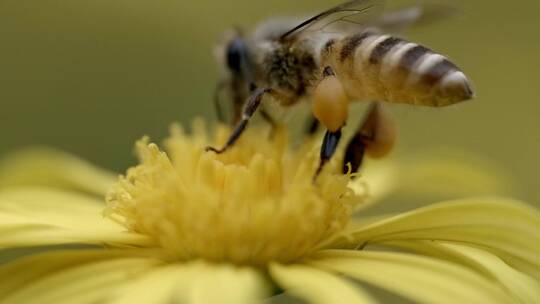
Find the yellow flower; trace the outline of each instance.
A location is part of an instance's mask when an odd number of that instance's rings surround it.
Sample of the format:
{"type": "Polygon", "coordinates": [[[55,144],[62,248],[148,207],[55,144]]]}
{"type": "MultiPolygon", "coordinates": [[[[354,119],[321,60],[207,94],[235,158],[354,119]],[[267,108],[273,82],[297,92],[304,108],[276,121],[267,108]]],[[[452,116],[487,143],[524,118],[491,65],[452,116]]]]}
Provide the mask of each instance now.
{"type": "MultiPolygon", "coordinates": [[[[380,301],[364,283],[381,288],[414,301],[426,303],[540,303],[540,212],[515,200],[496,198],[473,198],[442,202],[394,215],[367,215],[367,208],[401,184],[410,184],[433,176],[447,181],[460,176],[467,177],[461,183],[470,185],[483,178],[465,169],[443,171],[434,163],[416,167],[409,165],[408,172],[391,174],[393,166],[374,166],[352,181],[349,175],[339,174],[339,158],[330,163],[314,184],[311,178],[317,163],[317,144],[309,141],[292,150],[285,130],[280,129],[269,139],[268,130],[253,128],[246,133],[234,148],[222,155],[204,152],[205,145],[223,143],[229,130],[221,127],[212,137],[200,123],[189,136],[176,126],[165,143],[167,154],[144,138],[135,146],[141,163],[114,183],[110,173],[93,167],[75,158],[49,150],[31,151],[8,158],[0,166],[0,248],[8,249],[36,247],[40,249],[0,265],[0,303],[254,303],[271,296],[278,290],[311,303],[376,303],[380,301]],[[101,200],[108,187],[105,206],[101,200]]],[[[478,187],[484,190],[499,185],[486,178],[478,187]]]]}

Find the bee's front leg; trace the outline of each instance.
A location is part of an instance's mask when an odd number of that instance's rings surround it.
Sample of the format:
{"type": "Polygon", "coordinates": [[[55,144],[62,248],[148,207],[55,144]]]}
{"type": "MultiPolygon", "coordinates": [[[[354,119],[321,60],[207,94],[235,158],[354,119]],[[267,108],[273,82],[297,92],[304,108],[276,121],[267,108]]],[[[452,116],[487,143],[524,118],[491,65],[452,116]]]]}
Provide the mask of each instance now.
{"type": "Polygon", "coordinates": [[[243,111],[241,120],[236,126],[226,143],[221,149],[218,149],[210,146],[206,147],[206,151],[212,151],[219,154],[225,152],[228,148],[232,146],[244,131],[250,119],[253,115],[261,103],[262,99],[265,94],[269,93],[273,90],[269,88],[259,88],[254,90],[252,94],[249,98],[243,111]]]}
{"type": "Polygon", "coordinates": [[[217,83],[213,93],[213,102],[215,110],[216,116],[217,114],[218,121],[222,123],[225,122],[225,116],[222,110],[221,105],[221,92],[225,89],[228,84],[226,80],[222,79],[224,80],[221,80],[217,83]]]}
{"type": "Polygon", "coordinates": [[[389,153],[394,145],[396,137],[396,130],[394,122],[389,113],[386,111],[381,103],[373,103],[370,108],[364,120],[347,146],[344,159],[343,168],[343,173],[349,172],[354,173],[358,171],[362,163],[365,154],[373,158],[381,158],[389,153]]]}
{"type": "Polygon", "coordinates": [[[260,113],[262,118],[271,126],[270,136],[268,137],[272,138],[276,131],[278,127],[278,124],[268,111],[263,107],[259,110],[259,114],[260,113]]]}

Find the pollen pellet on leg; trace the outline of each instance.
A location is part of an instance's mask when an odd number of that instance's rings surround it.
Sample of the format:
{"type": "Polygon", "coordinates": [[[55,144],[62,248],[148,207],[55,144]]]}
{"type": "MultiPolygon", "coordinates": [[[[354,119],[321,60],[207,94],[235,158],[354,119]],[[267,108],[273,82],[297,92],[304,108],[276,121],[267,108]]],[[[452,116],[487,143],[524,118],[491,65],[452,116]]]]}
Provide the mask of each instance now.
{"type": "Polygon", "coordinates": [[[366,151],[367,155],[373,158],[381,158],[387,155],[392,149],[395,143],[397,130],[394,121],[387,110],[379,104],[376,109],[371,115],[374,122],[371,131],[374,135],[374,137],[371,141],[367,142],[366,151]]]}
{"type": "Polygon", "coordinates": [[[319,83],[314,92],[312,108],[313,115],[331,132],[335,132],[345,124],[348,114],[348,104],[349,100],[341,83],[335,76],[328,76],[319,83]]]}

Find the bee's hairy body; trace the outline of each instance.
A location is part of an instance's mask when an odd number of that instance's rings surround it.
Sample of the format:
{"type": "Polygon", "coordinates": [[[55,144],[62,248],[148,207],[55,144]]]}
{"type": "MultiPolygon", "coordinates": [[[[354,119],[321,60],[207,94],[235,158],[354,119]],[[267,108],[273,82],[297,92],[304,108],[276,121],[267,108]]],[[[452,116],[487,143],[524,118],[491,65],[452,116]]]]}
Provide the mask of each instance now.
{"type": "Polygon", "coordinates": [[[259,55],[256,62],[259,72],[259,81],[275,90],[275,96],[282,105],[289,105],[309,96],[315,86],[321,78],[323,69],[328,66],[332,68],[351,100],[369,101],[374,100],[436,107],[449,105],[471,98],[473,94],[468,80],[464,73],[446,57],[418,44],[390,35],[383,34],[375,29],[370,29],[346,36],[332,35],[296,41],[291,44],[272,42],[262,43],[258,49],[259,55]]]}
{"type": "Polygon", "coordinates": [[[304,48],[290,48],[285,45],[275,43],[269,51],[262,52],[259,67],[261,77],[260,82],[275,89],[279,101],[284,105],[289,105],[295,103],[304,96],[308,94],[314,83],[318,78],[319,67],[312,52],[304,48]]]}
{"type": "MultiPolygon", "coordinates": [[[[372,102],[367,114],[346,147],[343,162],[342,172],[357,172],[365,155],[375,158],[383,157],[390,152],[395,142],[396,132],[391,117],[384,108],[384,102],[409,104],[420,106],[442,107],[471,99],[474,95],[468,79],[462,71],[446,57],[418,44],[384,33],[428,20],[439,19],[442,11],[417,6],[377,15],[384,1],[380,0],[350,0],[302,21],[295,19],[274,19],[261,24],[251,35],[243,36],[239,31],[231,38],[219,54],[224,55],[224,62],[227,69],[223,84],[228,85],[234,105],[234,120],[235,128],[222,148],[207,147],[208,151],[222,153],[234,144],[247,126],[250,119],[263,102],[265,96],[270,96],[285,107],[307,99],[311,101],[311,111],[314,121],[310,124],[309,133],[313,135],[319,124],[326,128],[320,151],[320,163],[314,175],[314,181],[336,150],[348,118],[350,101],[367,101],[372,102]]],[[[262,117],[275,126],[273,119],[262,107],[260,112],[262,117]]],[[[219,114],[219,98],[215,98],[215,104],[219,114]]],[[[218,84],[217,91],[224,86],[218,84]]]]}

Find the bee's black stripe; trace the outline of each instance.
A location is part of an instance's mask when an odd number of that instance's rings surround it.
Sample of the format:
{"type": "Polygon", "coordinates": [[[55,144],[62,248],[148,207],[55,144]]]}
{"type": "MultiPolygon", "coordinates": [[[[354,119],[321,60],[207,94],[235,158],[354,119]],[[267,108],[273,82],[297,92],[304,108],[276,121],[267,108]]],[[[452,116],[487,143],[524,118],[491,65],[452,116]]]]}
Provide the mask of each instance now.
{"type": "Polygon", "coordinates": [[[354,55],[356,50],[362,43],[365,39],[373,35],[373,33],[371,32],[362,32],[349,37],[345,38],[340,54],[340,58],[341,62],[342,62],[354,55]]]}
{"type": "Polygon", "coordinates": [[[448,60],[444,59],[432,67],[423,75],[422,80],[425,84],[434,85],[443,78],[443,76],[450,72],[459,70],[455,64],[448,60]]]}
{"type": "Polygon", "coordinates": [[[405,69],[406,70],[411,70],[415,64],[420,58],[426,54],[431,53],[431,50],[427,48],[420,45],[418,45],[411,49],[406,52],[403,56],[400,61],[399,66],[405,69]]]}
{"type": "Polygon", "coordinates": [[[324,45],[322,50],[322,54],[325,55],[329,54],[333,46],[336,42],[336,40],[334,39],[329,39],[324,45]]]}
{"type": "Polygon", "coordinates": [[[370,55],[369,62],[373,64],[375,64],[381,61],[384,56],[394,47],[398,44],[403,41],[402,39],[394,37],[390,37],[378,43],[372,51],[370,55]]]}

